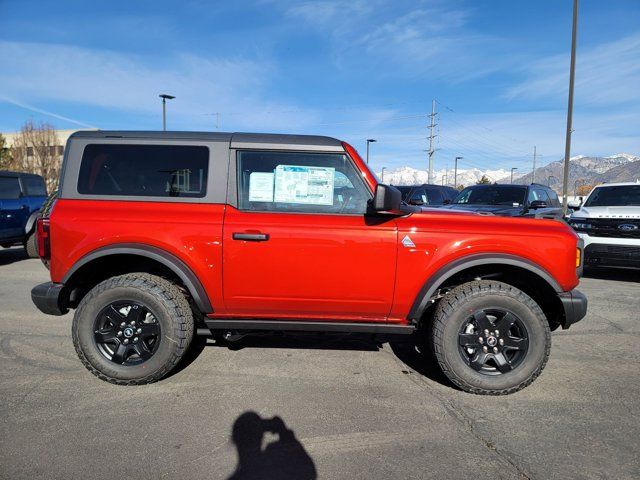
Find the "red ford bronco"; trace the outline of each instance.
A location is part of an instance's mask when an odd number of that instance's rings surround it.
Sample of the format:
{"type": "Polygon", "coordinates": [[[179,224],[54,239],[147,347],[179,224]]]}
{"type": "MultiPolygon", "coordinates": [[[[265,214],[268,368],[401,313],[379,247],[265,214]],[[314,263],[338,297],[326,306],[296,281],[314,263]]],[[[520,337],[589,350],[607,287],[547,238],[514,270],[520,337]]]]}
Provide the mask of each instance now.
{"type": "Polygon", "coordinates": [[[209,335],[221,332],[283,331],[358,332],[420,335],[428,341],[445,375],[460,388],[478,394],[507,394],[529,385],[545,366],[550,350],[550,330],[577,322],[586,314],[587,300],[578,290],[582,253],[577,235],[565,224],[558,220],[496,217],[452,210],[430,209],[404,204],[397,188],[380,184],[352,146],[335,139],[317,136],[170,132],[92,132],[75,133],[67,142],[57,201],[49,214],[38,223],[39,256],[50,262],[51,282],[36,286],[31,293],[34,303],[44,314],[61,315],[75,308],[72,330],[73,342],[83,364],[99,378],[117,384],[144,384],[166,377],[185,354],[194,334],[209,335]]]}

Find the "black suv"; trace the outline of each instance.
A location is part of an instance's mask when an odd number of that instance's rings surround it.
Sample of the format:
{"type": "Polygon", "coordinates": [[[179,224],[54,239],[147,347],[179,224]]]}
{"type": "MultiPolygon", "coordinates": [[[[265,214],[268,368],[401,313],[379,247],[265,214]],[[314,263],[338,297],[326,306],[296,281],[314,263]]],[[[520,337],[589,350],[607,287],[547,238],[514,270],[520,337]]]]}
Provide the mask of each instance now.
{"type": "Polygon", "coordinates": [[[549,187],[539,184],[522,185],[502,184],[482,184],[468,187],[461,191],[451,203],[443,208],[484,212],[502,216],[547,216],[562,217],[562,209],[557,194],[549,187]]]}
{"type": "Polygon", "coordinates": [[[408,204],[419,206],[434,206],[439,207],[451,203],[456,196],[458,195],[459,191],[451,187],[428,184],[405,186],[395,186],[401,191],[403,201],[408,204]]]}

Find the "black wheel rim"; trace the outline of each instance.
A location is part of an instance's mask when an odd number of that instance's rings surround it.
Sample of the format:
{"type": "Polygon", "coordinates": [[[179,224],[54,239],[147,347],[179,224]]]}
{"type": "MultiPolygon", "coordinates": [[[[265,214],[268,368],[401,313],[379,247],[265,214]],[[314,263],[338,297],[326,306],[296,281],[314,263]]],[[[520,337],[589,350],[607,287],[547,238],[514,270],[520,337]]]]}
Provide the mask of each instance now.
{"type": "Polygon", "coordinates": [[[476,311],[466,319],[459,332],[459,352],[463,359],[473,370],[486,375],[500,375],[508,373],[515,369],[526,357],[529,345],[529,339],[527,330],[522,320],[512,312],[501,308],[489,308],[476,311]]]}
{"type": "Polygon", "coordinates": [[[121,365],[137,365],[148,361],[157,350],[161,341],[161,329],[156,317],[149,308],[139,303],[127,301],[113,302],[101,310],[96,318],[94,326],[94,339],[101,354],[111,362],[121,365]]]}

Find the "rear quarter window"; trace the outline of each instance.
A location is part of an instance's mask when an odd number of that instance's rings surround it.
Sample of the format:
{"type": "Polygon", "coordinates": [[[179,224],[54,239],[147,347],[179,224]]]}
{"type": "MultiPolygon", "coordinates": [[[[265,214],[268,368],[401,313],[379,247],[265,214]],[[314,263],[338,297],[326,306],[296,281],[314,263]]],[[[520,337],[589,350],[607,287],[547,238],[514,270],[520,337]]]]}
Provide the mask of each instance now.
{"type": "Polygon", "coordinates": [[[47,196],[46,186],[43,179],[38,177],[22,177],[21,181],[26,195],[31,196],[47,196]]]}
{"type": "Polygon", "coordinates": [[[209,158],[209,148],[205,146],[171,145],[92,144],[88,144],[84,149],[82,157],[78,181],[78,193],[90,195],[170,197],[201,198],[206,195],[209,158]]]}
{"type": "Polygon", "coordinates": [[[21,193],[19,181],[17,177],[0,177],[0,199],[13,200],[19,198],[21,193]]]}

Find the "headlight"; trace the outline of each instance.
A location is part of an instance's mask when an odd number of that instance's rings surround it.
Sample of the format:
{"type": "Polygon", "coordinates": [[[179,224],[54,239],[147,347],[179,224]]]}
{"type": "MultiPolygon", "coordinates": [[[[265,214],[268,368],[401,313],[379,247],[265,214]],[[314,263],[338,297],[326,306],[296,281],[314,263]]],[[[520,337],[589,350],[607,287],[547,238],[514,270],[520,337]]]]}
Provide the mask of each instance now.
{"type": "Polygon", "coordinates": [[[576,230],[588,230],[593,228],[593,224],[587,223],[587,219],[581,218],[572,218],[570,219],[569,220],[569,224],[576,230]]]}

